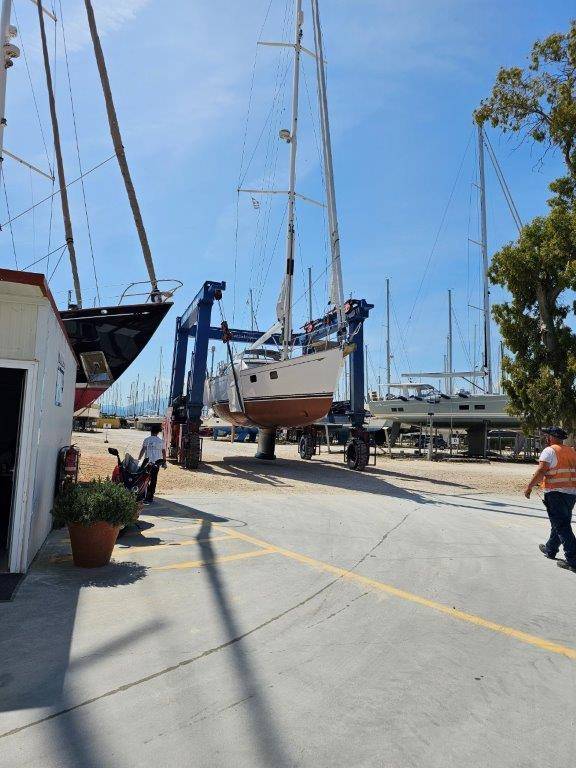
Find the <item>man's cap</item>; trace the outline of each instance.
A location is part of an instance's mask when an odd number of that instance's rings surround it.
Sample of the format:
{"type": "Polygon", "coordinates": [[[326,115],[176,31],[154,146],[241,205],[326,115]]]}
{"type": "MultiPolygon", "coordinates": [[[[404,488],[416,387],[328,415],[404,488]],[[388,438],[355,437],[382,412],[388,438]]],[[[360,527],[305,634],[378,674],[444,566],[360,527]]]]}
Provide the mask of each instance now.
{"type": "Polygon", "coordinates": [[[542,433],[549,435],[558,439],[563,440],[567,439],[568,435],[566,431],[561,428],[556,426],[551,426],[553,427],[542,428],[542,433]]]}

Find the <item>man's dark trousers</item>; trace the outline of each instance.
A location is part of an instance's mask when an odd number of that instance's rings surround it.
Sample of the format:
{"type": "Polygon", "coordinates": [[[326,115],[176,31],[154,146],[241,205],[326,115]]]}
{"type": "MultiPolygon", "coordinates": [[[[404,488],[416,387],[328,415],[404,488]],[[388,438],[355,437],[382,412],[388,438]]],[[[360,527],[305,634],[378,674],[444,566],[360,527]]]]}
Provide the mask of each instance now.
{"type": "Polygon", "coordinates": [[[551,556],[556,556],[562,543],[566,560],[571,566],[576,567],[576,538],[571,526],[572,512],[576,502],[576,495],[568,494],[557,491],[551,491],[544,494],[544,501],[551,524],[551,535],[545,547],[551,556]]]}
{"type": "MultiPolygon", "coordinates": [[[[157,480],[159,469],[158,465],[154,464],[151,468],[150,480],[148,485],[146,497],[146,501],[153,501],[154,496],[156,488],[157,480]]],[[[575,558],[576,556],[576,539],[575,541],[575,558]]]]}

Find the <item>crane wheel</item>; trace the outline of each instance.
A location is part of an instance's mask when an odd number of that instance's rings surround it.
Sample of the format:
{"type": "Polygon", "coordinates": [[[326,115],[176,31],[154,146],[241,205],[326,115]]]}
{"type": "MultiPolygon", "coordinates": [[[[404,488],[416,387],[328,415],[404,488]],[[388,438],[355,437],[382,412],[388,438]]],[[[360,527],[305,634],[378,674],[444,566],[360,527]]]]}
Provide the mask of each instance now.
{"type": "Polygon", "coordinates": [[[346,448],[346,461],[348,468],[359,471],[363,471],[368,464],[369,454],[369,450],[367,445],[361,438],[353,438],[348,444],[346,448]]]}
{"type": "Polygon", "coordinates": [[[300,457],[305,460],[311,459],[314,453],[314,440],[311,434],[303,434],[300,439],[298,448],[300,457]]]}

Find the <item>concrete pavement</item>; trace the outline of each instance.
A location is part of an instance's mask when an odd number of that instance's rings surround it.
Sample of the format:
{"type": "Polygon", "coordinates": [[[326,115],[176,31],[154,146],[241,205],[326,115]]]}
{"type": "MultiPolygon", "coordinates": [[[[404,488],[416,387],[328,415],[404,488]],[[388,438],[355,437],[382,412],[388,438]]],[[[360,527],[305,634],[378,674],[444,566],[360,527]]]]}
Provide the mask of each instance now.
{"type": "Polygon", "coordinates": [[[115,552],[115,566],[85,573],[72,568],[64,532],[54,532],[13,603],[0,605],[0,766],[85,767],[89,768],[166,766],[225,767],[343,766],[438,767],[448,764],[504,768],[569,764],[575,755],[576,675],[576,636],[573,606],[576,578],[539,554],[536,545],[547,537],[547,521],[540,501],[477,495],[443,495],[441,486],[435,494],[403,492],[391,495],[324,489],[322,493],[190,496],[163,501],[146,510],[147,529],[121,540],[115,552]]]}

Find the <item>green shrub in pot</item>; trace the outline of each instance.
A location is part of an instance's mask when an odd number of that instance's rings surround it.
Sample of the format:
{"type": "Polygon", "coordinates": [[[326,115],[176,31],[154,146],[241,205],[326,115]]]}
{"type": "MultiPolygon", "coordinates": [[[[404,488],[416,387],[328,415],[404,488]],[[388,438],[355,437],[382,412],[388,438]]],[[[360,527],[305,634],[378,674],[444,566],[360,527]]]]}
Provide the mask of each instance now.
{"type": "Polygon", "coordinates": [[[74,563],[81,567],[101,567],[109,562],[120,529],[136,521],[138,514],[138,504],[135,496],[123,486],[108,480],[97,479],[86,483],[67,484],[56,498],[52,512],[56,526],[60,527],[67,525],[69,530],[74,563]]]}

